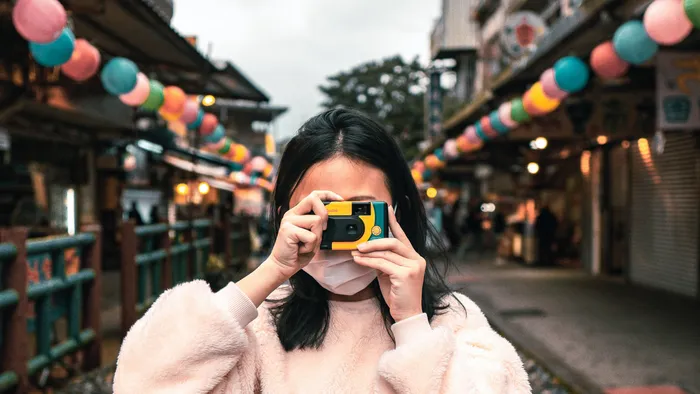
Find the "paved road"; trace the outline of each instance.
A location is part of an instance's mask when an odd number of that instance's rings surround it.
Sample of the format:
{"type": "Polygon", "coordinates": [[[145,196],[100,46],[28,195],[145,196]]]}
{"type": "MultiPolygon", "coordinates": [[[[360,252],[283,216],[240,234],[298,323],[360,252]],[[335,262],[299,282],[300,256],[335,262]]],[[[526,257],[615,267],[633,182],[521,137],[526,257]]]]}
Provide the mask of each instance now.
{"type": "Polygon", "coordinates": [[[700,308],[696,301],[626,285],[619,281],[594,279],[584,273],[566,269],[541,269],[510,265],[498,267],[490,263],[458,265],[459,272],[453,271],[450,280],[484,309],[489,311],[516,333],[520,333],[533,344],[535,349],[541,349],[579,376],[604,388],[665,385],[680,386],[690,393],[700,393],[700,308]]]}

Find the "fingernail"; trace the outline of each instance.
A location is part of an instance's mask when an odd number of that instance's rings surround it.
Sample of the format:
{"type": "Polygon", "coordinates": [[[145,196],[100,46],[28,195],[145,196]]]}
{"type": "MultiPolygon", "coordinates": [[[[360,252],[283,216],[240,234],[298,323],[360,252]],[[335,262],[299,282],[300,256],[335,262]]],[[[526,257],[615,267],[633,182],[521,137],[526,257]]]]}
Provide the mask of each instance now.
{"type": "Polygon", "coordinates": [[[359,255],[359,252],[357,251],[352,251],[351,253],[354,257],[359,255]]]}
{"type": "Polygon", "coordinates": [[[359,251],[360,250],[361,250],[365,248],[366,247],[366,243],[361,243],[363,244],[360,244],[357,246],[359,251]]]}

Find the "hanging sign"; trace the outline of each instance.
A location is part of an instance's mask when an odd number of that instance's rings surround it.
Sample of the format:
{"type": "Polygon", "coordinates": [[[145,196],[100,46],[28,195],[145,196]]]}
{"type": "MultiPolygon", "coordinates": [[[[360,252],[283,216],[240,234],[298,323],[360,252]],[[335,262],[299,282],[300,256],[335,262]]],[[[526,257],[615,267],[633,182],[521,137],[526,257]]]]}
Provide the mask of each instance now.
{"type": "Polygon", "coordinates": [[[440,83],[441,73],[436,70],[431,70],[430,75],[428,102],[428,130],[429,140],[435,140],[442,134],[442,93],[440,83]]]}
{"type": "Polygon", "coordinates": [[[535,50],[540,39],[547,34],[548,30],[546,23],[541,17],[533,12],[527,11],[512,14],[505,21],[501,34],[501,43],[506,53],[513,58],[519,58],[535,50]]]}
{"type": "Polygon", "coordinates": [[[663,130],[700,129],[700,53],[659,52],[656,59],[657,87],[657,110],[658,128],[663,130]]]}

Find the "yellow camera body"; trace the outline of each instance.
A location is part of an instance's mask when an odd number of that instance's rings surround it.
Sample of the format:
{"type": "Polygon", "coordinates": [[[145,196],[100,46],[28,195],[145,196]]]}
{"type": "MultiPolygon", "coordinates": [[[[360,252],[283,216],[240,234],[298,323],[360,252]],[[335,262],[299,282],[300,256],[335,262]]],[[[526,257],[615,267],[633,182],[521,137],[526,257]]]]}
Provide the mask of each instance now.
{"type": "Polygon", "coordinates": [[[377,201],[366,202],[344,201],[324,202],[328,213],[328,225],[322,236],[321,250],[356,250],[359,244],[376,239],[387,238],[389,226],[388,217],[388,203],[377,201]]]}

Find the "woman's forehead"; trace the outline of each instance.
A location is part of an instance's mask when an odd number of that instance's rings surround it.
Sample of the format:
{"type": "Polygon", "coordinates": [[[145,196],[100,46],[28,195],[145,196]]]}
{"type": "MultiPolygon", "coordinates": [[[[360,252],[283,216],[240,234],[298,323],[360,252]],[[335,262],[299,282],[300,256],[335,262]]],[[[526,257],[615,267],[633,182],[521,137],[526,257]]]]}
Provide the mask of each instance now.
{"type": "Polygon", "coordinates": [[[326,190],[335,192],[347,200],[377,200],[391,203],[391,196],[387,184],[386,177],[382,171],[365,163],[348,159],[344,157],[337,157],[318,163],[310,168],[303,177],[290,200],[290,206],[293,206],[314,190],[326,190]]]}

